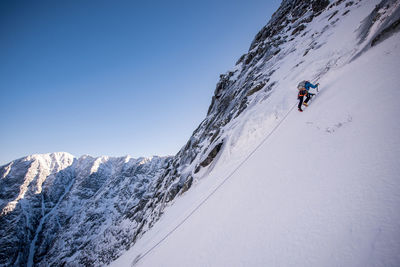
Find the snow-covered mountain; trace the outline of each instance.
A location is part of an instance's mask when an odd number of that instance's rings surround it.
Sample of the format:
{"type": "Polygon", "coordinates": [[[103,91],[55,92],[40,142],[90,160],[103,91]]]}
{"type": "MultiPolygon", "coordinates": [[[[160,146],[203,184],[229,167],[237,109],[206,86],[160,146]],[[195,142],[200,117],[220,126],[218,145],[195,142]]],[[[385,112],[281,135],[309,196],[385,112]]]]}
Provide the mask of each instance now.
{"type": "Polygon", "coordinates": [[[398,266],[400,262],[400,213],[396,211],[400,203],[399,163],[400,149],[398,114],[400,54],[400,0],[336,0],[284,0],[269,22],[256,36],[248,52],[239,59],[235,67],[222,76],[217,85],[206,117],[183,148],[173,157],[147,159],[74,157],[65,153],[31,156],[0,167],[1,230],[0,265],[75,265],[96,266],[112,263],[117,266],[137,265],[148,266],[398,266]],[[297,82],[305,79],[321,83],[320,92],[303,114],[296,111],[297,82]]]}
{"type": "Polygon", "coordinates": [[[99,262],[107,262],[118,254],[120,250],[128,247],[136,238],[138,227],[146,227],[142,224],[143,218],[152,210],[143,208],[152,189],[151,185],[160,177],[171,158],[167,157],[160,157],[133,159],[129,157],[114,158],[104,157],[94,158],[87,156],[76,158],[66,152],[41,155],[34,155],[14,161],[0,168],[1,229],[0,254],[1,265],[23,266],[37,264],[42,266],[61,265],[70,262],[85,265],[94,265],[99,262]]]}

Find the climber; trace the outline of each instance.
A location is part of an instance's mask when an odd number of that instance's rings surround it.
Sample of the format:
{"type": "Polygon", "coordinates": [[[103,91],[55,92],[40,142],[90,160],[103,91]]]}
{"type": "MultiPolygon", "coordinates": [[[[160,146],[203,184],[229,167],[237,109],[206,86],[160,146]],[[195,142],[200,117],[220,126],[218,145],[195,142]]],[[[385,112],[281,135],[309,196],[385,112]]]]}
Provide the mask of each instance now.
{"type": "Polygon", "coordinates": [[[315,95],[315,94],[309,92],[310,88],[317,88],[317,93],[318,91],[318,87],[319,83],[318,83],[314,85],[308,81],[303,81],[299,83],[297,88],[298,88],[299,91],[298,96],[299,103],[298,105],[298,109],[301,113],[303,111],[301,108],[302,105],[308,106],[308,102],[311,98],[311,97],[315,95]],[[306,97],[306,99],[303,104],[303,99],[305,95],[306,97]]]}

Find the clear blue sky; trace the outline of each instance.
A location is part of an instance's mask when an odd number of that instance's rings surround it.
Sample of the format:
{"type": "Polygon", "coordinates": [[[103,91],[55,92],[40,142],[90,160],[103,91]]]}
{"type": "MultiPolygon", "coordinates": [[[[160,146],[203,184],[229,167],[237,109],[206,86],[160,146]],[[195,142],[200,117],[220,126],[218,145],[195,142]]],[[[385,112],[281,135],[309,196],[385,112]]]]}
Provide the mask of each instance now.
{"type": "Polygon", "coordinates": [[[267,22],[274,11],[278,8],[280,1],[259,0],[147,1],[70,1],[21,1],[5,0],[0,2],[0,155],[0,165],[20,157],[32,154],[65,151],[77,156],[88,154],[94,156],[104,155],[117,156],[130,155],[134,157],[157,155],[174,155],[186,142],[199,123],[204,119],[220,74],[232,68],[239,57],[247,51],[255,35],[267,22]]]}

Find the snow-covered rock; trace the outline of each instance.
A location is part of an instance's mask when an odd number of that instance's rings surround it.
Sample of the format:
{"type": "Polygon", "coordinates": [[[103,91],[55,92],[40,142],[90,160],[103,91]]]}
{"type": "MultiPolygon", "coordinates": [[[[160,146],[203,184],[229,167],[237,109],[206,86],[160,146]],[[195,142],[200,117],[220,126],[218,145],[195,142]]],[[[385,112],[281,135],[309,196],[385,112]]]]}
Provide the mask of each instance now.
{"type": "Polygon", "coordinates": [[[41,266],[58,265],[68,262],[84,265],[97,265],[101,262],[108,262],[133,242],[143,225],[147,211],[145,207],[146,200],[151,193],[151,185],[162,173],[170,157],[159,157],[134,159],[129,157],[114,158],[106,157],[93,158],[89,156],[75,158],[67,153],[51,153],[53,154],[34,155],[14,161],[0,168],[1,178],[0,182],[1,212],[0,222],[2,226],[0,232],[0,260],[2,265],[31,266],[36,263],[41,266]]]}

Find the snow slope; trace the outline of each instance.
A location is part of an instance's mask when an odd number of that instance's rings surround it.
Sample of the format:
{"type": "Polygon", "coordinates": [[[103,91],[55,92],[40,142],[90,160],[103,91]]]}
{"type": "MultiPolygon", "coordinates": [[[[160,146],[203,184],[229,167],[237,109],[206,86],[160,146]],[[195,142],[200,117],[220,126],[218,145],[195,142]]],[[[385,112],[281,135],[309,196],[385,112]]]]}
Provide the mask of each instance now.
{"type": "MultiPolygon", "coordinates": [[[[259,93],[248,109],[224,128],[226,141],[214,168],[200,173],[202,177],[189,192],[177,199],[160,220],[127,252],[111,266],[261,266],[400,266],[400,161],[399,87],[400,51],[400,35],[397,33],[373,47],[368,46],[377,33],[373,27],[360,42],[361,26],[376,5],[377,1],[364,1],[362,5],[353,8],[350,16],[336,22],[335,28],[327,29],[317,42],[324,44],[304,57],[298,52],[286,54],[285,60],[276,62],[276,70],[270,79],[278,81],[273,95],[265,99],[259,93]],[[315,76],[321,84],[321,91],[304,113],[290,111],[296,103],[295,98],[297,81],[315,76]],[[272,135],[230,176],[232,172],[275,127],[288,114],[272,135]],[[294,63],[300,63],[300,67],[293,68],[294,63]]],[[[295,44],[299,51],[304,51],[312,35],[320,31],[329,16],[325,16],[311,23],[307,34],[295,44]]],[[[400,2],[394,0],[396,9],[400,2]]]]}

